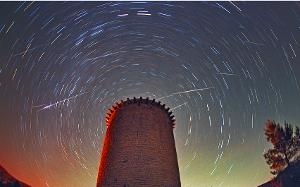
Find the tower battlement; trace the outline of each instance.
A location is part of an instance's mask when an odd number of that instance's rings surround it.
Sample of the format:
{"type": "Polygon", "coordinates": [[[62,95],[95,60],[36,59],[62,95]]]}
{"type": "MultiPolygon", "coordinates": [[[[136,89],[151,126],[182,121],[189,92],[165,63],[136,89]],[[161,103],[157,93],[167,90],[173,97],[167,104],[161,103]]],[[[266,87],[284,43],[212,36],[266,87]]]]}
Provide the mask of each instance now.
{"type": "Polygon", "coordinates": [[[172,112],[169,107],[166,108],[165,104],[161,104],[161,102],[154,99],[150,100],[147,96],[147,98],[141,98],[143,97],[138,98],[134,97],[133,99],[126,98],[128,99],[124,101],[122,99],[120,102],[116,102],[109,110],[106,115],[106,125],[109,126],[112,121],[115,117],[118,112],[123,109],[123,107],[127,106],[128,105],[135,104],[139,105],[142,104],[155,106],[161,109],[165,112],[166,112],[169,117],[170,121],[170,125],[174,128],[175,124],[175,119],[173,114],[172,116],[172,112]]]}

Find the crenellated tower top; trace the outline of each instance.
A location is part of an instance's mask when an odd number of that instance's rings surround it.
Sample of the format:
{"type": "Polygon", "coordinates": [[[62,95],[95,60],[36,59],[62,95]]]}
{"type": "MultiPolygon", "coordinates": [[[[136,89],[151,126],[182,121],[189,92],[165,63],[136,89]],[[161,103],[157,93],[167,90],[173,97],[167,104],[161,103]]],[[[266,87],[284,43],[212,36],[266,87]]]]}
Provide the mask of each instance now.
{"type": "Polygon", "coordinates": [[[119,101],[121,102],[116,102],[108,111],[106,115],[106,124],[108,127],[111,123],[111,122],[115,117],[119,110],[122,110],[125,106],[134,104],[136,105],[140,105],[142,104],[147,105],[154,106],[159,108],[167,114],[170,120],[170,124],[174,129],[175,125],[175,121],[174,116],[172,113],[172,112],[169,107],[166,108],[165,104],[161,104],[161,102],[154,99],[144,98],[141,97],[139,98],[134,97],[133,99],[127,98],[124,102],[124,100],[119,101]]]}

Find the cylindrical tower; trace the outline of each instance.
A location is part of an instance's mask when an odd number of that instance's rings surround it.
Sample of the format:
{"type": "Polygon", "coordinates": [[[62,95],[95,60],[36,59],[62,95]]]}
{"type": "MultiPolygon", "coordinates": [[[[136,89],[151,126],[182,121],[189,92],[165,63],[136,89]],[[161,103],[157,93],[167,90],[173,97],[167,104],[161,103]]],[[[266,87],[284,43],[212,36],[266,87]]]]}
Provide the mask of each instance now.
{"type": "Polygon", "coordinates": [[[97,187],[168,187],[177,187],[181,186],[173,130],[175,120],[173,118],[171,111],[159,102],[152,100],[140,98],[138,99],[135,98],[122,101],[111,108],[107,115],[106,119],[107,129],[102,152],[97,182],[97,187]]]}

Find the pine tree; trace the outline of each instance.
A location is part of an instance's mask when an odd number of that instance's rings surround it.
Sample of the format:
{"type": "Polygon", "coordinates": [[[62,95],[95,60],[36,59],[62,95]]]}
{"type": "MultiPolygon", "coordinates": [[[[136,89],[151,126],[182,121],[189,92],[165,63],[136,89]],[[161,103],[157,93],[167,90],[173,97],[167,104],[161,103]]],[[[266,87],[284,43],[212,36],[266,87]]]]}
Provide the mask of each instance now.
{"type": "Polygon", "coordinates": [[[277,124],[273,121],[267,120],[265,128],[265,134],[268,142],[272,143],[273,147],[268,150],[264,155],[265,158],[268,165],[270,166],[271,172],[274,175],[276,175],[287,167],[294,161],[300,159],[300,138],[299,127],[295,127],[295,133],[292,125],[285,122],[284,127],[279,124],[277,124]]]}

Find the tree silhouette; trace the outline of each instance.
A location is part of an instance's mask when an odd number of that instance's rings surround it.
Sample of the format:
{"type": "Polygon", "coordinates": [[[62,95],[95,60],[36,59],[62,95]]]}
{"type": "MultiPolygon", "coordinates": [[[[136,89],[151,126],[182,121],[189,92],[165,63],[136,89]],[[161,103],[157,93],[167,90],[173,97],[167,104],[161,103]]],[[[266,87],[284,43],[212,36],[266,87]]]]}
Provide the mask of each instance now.
{"type": "Polygon", "coordinates": [[[265,134],[268,142],[272,143],[273,147],[268,150],[264,155],[267,163],[270,167],[272,175],[276,175],[282,171],[291,164],[291,162],[298,160],[300,157],[300,138],[299,127],[295,127],[295,131],[292,125],[285,122],[284,127],[279,124],[277,124],[273,121],[267,120],[265,127],[265,134]]]}

